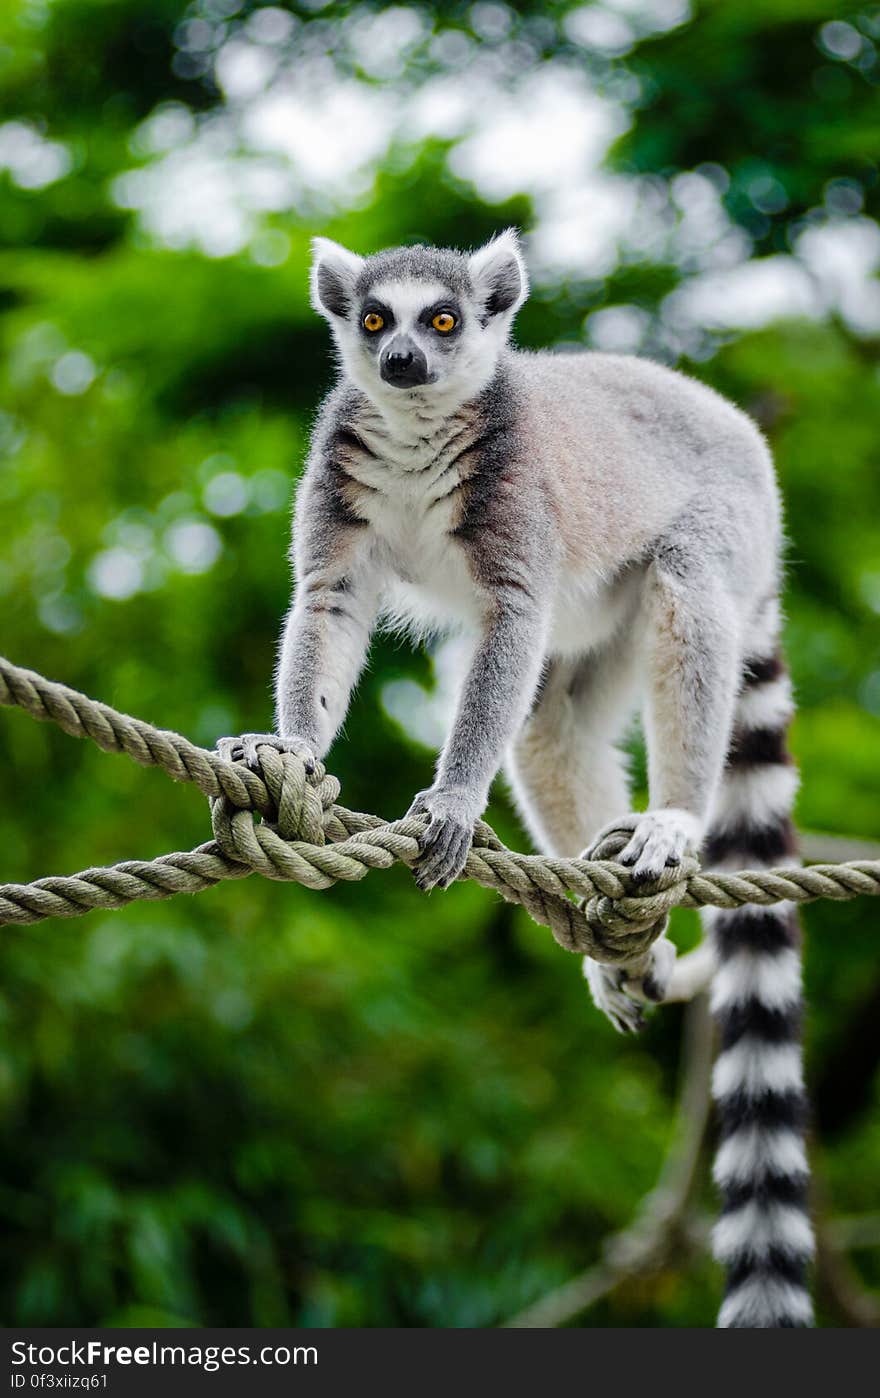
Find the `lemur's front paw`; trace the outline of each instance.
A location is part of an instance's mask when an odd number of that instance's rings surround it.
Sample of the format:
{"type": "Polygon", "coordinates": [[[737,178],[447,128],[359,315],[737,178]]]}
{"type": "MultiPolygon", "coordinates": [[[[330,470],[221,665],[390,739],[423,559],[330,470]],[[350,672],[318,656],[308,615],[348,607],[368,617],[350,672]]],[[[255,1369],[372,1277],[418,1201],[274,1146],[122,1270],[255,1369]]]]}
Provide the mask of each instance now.
{"type": "Polygon", "coordinates": [[[617,858],[620,863],[631,867],[634,880],[647,882],[657,878],[667,867],[679,865],[685,853],[695,853],[701,841],[703,832],[701,822],[687,811],[670,808],[631,814],[611,822],[598,833],[582,857],[588,859],[596,856],[592,853],[610,831],[623,829],[632,831],[630,839],[617,858]]]}
{"type": "Polygon", "coordinates": [[[217,739],[216,747],[221,757],[230,762],[242,761],[254,771],[259,771],[258,746],[268,745],[281,753],[292,753],[302,759],[306,772],[310,775],[314,773],[317,760],[311,747],[306,741],[296,737],[281,737],[275,734],[257,733],[248,733],[236,736],[217,739]]]}
{"type": "Polygon", "coordinates": [[[619,1032],[634,1033],[642,1029],[645,1023],[643,1005],[664,1001],[670,985],[676,960],[676,948],[663,936],[652,945],[648,954],[636,965],[629,967],[600,964],[586,957],[583,968],[595,1005],[611,1022],[619,1032]]]}
{"type": "Polygon", "coordinates": [[[419,840],[421,852],[413,870],[416,883],[424,892],[436,887],[446,888],[462,873],[472,841],[474,822],[479,814],[469,793],[459,788],[431,788],[415,796],[407,815],[428,814],[429,823],[419,840]]]}

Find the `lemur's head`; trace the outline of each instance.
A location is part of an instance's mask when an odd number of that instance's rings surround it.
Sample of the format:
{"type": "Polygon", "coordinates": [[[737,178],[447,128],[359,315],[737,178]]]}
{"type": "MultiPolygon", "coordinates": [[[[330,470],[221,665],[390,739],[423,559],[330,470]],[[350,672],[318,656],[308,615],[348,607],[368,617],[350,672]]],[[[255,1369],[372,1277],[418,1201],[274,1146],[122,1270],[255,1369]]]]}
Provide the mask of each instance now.
{"type": "Polygon", "coordinates": [[[528,283],[516,232],[509,228],[473,254],[425,246],[401,247],[362,258],[326,238],[315,238],[311,283],[312,304],[330,323],[344,371],[363,392],[378,402],[462,402],[480,391],[493,376],[500,352],[508,340],[513,317],[527,295],[528,283]]]}

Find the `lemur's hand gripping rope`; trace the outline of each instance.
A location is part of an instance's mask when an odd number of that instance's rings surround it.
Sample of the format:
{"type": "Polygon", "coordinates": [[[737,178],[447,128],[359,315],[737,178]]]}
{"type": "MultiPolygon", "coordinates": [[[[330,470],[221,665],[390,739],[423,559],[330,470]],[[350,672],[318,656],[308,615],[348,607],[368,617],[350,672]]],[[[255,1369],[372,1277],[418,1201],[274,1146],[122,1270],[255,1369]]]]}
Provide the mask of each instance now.
{"type": "MultiPolygon", "coordinates": [[[[320,764],[309,774],[300,758],[265,745],[259,749],[259,773],[231,762],[171,731],[156,728],[0,657],[0,704],[19,707],[38,720],[53,722],[73,736],[89,738],[105,751],[124,753],[144,766],[160,766],[172,779],[193,782],[209,799],[214,839],[192,850],[19,884],[0,885],[0,924],[29,924],[51,917],[75,917],[97,908],[114,909],[139,900],[159,900],[256,873],[318,889],[362,878],[369,870],[417,862],[424,816],[389,822],[336,805],[340,785],[320,764]]],[[[549,927],[560,946],[606,963],[625,963],[642,955],[661,932],[672,907],[769,905],[785,900],[798,903],[880,894],[880,859],[731,873],[702,873],[694,859],[687,859],[649,886],[634,884],[630,871],[614,860],[629,834],[611,832],[602,849],[603,858],[589,861],[520,854],[505,847],[487,824],[478,821],[464,874],[525,908],[536,922],[549,927]]]]}

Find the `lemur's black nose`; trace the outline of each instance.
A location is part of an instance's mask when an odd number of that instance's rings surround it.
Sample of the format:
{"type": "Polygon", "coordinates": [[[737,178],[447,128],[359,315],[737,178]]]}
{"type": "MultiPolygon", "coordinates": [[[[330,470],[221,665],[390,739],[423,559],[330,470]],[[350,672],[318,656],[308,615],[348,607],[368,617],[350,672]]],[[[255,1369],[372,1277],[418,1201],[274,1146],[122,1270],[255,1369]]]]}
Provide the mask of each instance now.
{"type": "Polygon", "coordinates": [[[428,377],[426,356],[409,336],[397,336],[383,350],[379,365],[381,378],[392,385],[404,388],[426,383],[428,377]]]}

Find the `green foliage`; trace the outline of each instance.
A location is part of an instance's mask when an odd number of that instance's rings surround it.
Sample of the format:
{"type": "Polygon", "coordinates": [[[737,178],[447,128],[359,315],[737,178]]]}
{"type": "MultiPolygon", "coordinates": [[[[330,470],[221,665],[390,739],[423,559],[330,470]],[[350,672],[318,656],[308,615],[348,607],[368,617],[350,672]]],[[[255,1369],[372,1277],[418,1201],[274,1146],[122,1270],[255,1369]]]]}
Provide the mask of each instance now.
{"type": "MultiPolygon", "coordinates": [[[[525,917],[467,885],[424,899],[401,870],[321,894],[252,879],[185,901],[4,932],[0,987],[1,1313],[20,1324],[491,1325],[590,1262],[654,1180],[671,1121],[680,1011],[663,1010],[638,1042],[620,1041],[589,1007],[577,965],[525,917]]],[[[154,246],[112,199],[112,177],[138,163],[136,125],[163,101],[211,112],[221,100],[209,77],[181,66],[177,24],[196,13],[176,0],[58,0],[47,8],[22,0],[0,15],[0,121],[25,119],[73,152],[66,175],[27,189],[0,172],[0,489],[3,650],[16,660],[201,741],[268,724],[274,640],[288,591],[288,508],[313,409],[332,372],[325,330],[307,307],[308,236],[326,232],[364,250],[415,237],[466,244],[533,215],[527,194],[492,204],[450,171],[443,139],[392,150],[368,193],[319,217],[302,208],[265,220],[290,240],[279,266],[154,246]]],[[[752,410],[771,437],[786,495],[789,538],[788,647],[802,705],[793,740],[805,775],[799,815],[810,828],[876,838],[880,765],[878,346],[829,321],[778,325],[728,340],[706,363],[683,365],[752,410]]],[[[709,160],[728,170],[727,213],[765,251],[783,247],[831,179],[853,180],[876,215],[876,93],[870,69],[823,56],[815,37],[833,6],[714,0],[687,23],[612,60],[576,51],[558,26],[573,5],[517,5],[515,24],[546,57],[575,55],[601,86],[634,72],[643,86],[630,130],[612,151],[613,169],[670,175],[709,160]],[[770,175],[786,188],[785,208],[763,213],[753,202],[756,178],[770,175]]],[[[2,878],[20,880],[193,845],[206,838],[207,814],[199,795],[11,713],[0,716],[2,878]]],[[[817,1106],[817,1159],[836,1214],[876,1210],[880,996],[875,908],[866,903],[808,911],[809,1059],[817,1106]]],[[[392,680],[432,686],[430,658],[381,640],[332,759],[348,805],[395,816],[429,777],[431,754],[391,717],[383,701],[392,680]]],[[[625,258],[604,278],[539,286],[521,318],[524,344],[580,339],[589,312],[626,301],[652,315],[689,270],[672,259],[625,258]]],[[[720,1280],[708,1262],[616,1294],[587,1324],[710,1324],[720,1280]]],[[[304,24],[338,27],[354,6],[290,6],[304,24]]],[[[501,790],[489,816],[512,843],[525,843],[501,790]]],[[[449,6],[435,21],[469,32],[471,9],[449,6]]],[[[878,1281],[875,1255],[857,1260],[878,1281]]]]}

